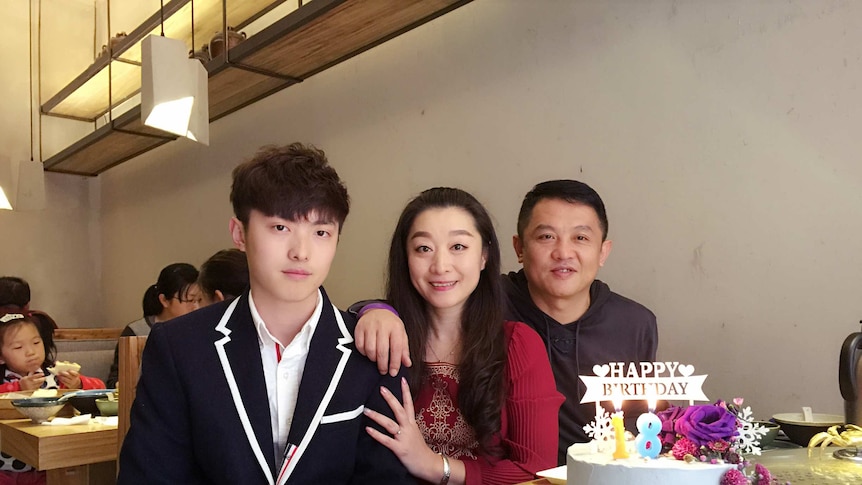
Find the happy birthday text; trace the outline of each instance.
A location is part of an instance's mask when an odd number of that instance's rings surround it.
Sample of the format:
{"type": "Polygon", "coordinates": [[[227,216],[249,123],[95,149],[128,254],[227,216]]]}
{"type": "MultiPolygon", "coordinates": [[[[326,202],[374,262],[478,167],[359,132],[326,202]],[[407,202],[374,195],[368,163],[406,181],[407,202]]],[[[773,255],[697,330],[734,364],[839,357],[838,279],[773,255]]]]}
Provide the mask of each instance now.
{"type": "Polygon", "coordinates": [[[637,362],[631,363],[612,362],[593,366],[594,376],[579,376],[587,388],[581,399],[581,403],[613,400],[652,399],[682,399],[703,401],[708,400],[701,388],[707,375],[693,375],[695,369],[693,365],[676,362],[637,362]]]}

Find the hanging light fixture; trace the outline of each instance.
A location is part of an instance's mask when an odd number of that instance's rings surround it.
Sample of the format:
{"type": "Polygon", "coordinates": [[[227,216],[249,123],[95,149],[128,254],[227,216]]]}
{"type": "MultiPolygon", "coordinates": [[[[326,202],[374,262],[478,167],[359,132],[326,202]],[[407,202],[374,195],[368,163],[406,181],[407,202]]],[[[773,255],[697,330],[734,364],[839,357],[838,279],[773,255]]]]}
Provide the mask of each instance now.
{"type": "Polygon", "coordinates": [[[14,201],[15,187],[13,187],[13,179],[12,175],[13,171],[12,163],[10,159],[0,153],[0,209],[12,210],[14,201]]]}
{"type": "Polygon", "coordinates": [[[44,167],[42,162],[32,160],[22,161],[18,164],[18,173],[16,201],[14,207],[15,211],[22,210],[41,210],[45,208],[46,201],[45,194],[45,184],[44,167]]]}
{"type": "Polygon", "coordinates": [[[40,210],[45,208],[45,187],[43,166],[41,162],[32,160],[17,162],[4,155],[0,155],[0,209],[20,211],[25,210],[40,210]]]}
{"type": "Polygon", "coordinates": [[[151,35],[142,42],[142,70],[141,111],[143,124],[208,145],[209,135],[207,71],[199,61],[187,58],[187,48],[183,41],[155,35],[151,35]]]}
{"type": "Polygon", "coordinates": [[[208,74],[203,65],[197,60],[188,58],[186,44],[181,40],[164,37],[163,19],[161,36],[151,35],[142,41],[141,117],[144,124],[207,145],[209,144],[208,88],[208,74]]]}

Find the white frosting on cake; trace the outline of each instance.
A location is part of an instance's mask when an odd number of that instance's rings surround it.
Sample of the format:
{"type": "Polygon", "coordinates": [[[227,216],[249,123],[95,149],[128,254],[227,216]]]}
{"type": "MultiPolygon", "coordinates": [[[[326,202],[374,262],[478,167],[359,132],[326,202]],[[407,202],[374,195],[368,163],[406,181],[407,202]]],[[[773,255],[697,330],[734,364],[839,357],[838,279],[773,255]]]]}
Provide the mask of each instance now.
{"type": "Polygon", "coordinates": [[[660,457],[656,459],[639,458],[635,452],[629,459],[615,460],[610,453],[596,451],[595,445],[589,443],[573,444],[567,451],[567,484],[572,485],[718,485],[725,472],[736,466],[731,464],[690,463],[666,457],[660,457]]]}

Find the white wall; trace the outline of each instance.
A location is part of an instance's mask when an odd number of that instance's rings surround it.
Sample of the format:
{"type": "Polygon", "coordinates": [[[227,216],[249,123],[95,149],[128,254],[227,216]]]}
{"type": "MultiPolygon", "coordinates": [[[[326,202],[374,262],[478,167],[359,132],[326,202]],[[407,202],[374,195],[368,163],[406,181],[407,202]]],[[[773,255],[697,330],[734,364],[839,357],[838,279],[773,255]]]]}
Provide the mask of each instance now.
{"type": "MultiPolygon", "coordinates": [[[[839,346],[861,318],[862,257],[859,251],[862,172],[857,153],[862,114],[858,82],[862,77],[860,1],[553,1],[480,0],[213,124],[210,148],[175,141],[104,173],[101,177],[101,258],[105,321],[118,327],[139,315],[141,294],[163,265],[177,260],[198,264],[217,249],[228,246],[230,169],[261,145],[299,140],[320,145],[348,184],[354,203],[327,288],[339,305],[380,294],[387,241],[401,207],[412,194],[434,185],[456,185],[474,192],[495,214],[501,240],[509,241],[521,197],[534,183],[551,178],[578,178],[596,187],[607,203],[614,250],[600,277],[621,293],[647,305],[659,316],[661,358],[691,363],[709,375],[705,388],[710,398],[746,397],[759,417],[810,405],[818,412],[842,412],[836,366],[839,346]]],[[[506,245],[504,264],[514,269],[515,257],[506,245]]]]}

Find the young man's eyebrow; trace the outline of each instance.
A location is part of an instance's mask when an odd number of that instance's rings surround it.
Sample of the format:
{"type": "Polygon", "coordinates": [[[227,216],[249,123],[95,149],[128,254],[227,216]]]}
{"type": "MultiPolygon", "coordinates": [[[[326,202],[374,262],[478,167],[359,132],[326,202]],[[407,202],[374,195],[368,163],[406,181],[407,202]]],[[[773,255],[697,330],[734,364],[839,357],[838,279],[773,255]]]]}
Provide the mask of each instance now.
{"type": "Polygon", "coordinates": [[[334,220],[330,219],[324,219],[320,218],[322,219],[309,220],[307,221],[314,225],[335,225],[336,223],[334,220]]]}
{"type": "Polygon", "coordinates": [[[290,222],[295,223],[302,221],[305,221],[313,225],[337,225],[336,221],[331,218],[327,218],[319,217],[312,219],[307,216],[298,216],[293,218],[277,215],[267,216],[268,218],[273,219],[279,219],[290,222]]]}

